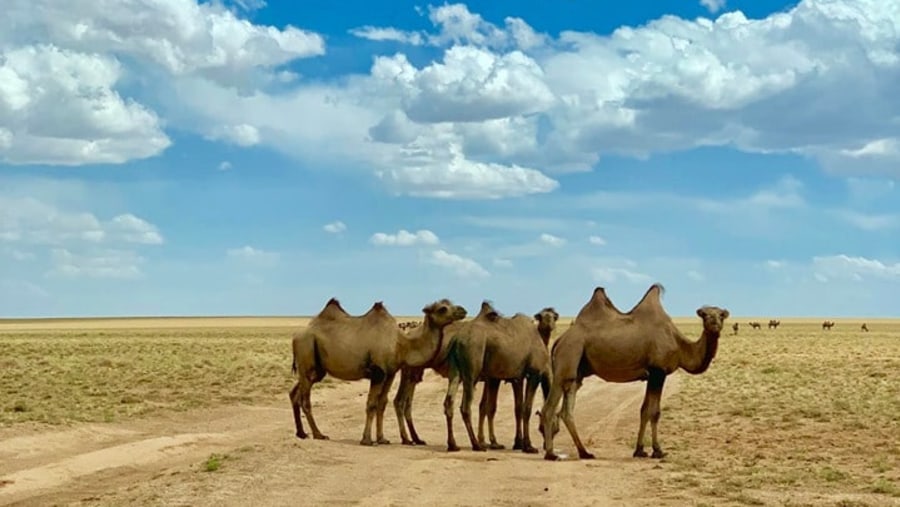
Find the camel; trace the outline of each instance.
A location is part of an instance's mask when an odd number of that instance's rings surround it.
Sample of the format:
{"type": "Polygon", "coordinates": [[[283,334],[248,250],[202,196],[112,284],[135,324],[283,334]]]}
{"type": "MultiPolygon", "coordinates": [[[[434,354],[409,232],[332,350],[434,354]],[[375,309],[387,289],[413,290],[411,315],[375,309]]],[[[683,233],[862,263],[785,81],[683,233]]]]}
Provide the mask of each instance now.
{"type": "Polygon", "coordinates": [[[861,330],[865,332],[869,332],[869,330],[866,323],[862,323],[861,328],[861,330]]]}
{"type": "Polygon", "coordinates": [[[832,321],[827,321],[827,320],[822,323],[822,329],[825,330],[829,330],[836,324],[832,321]]]}
{"type": "Polygon", "coordinates": [[[771,329],[777,329],[777,328],[780,324],[780,320],[770,319],[768,323],[768,328],[771,329]]]}
{"type": "Polygon", "coordinates": [[[759,322],[755,322],[749,322],[749,325],[754,329],[761,329],[761,325],[759,322]]]}
{"type": "Polygon", "coordinates": [[[721,331],[729,313],[727,309],[711,306],[702,306],[695,311],[703,323],[703,331],[698,341],[689,341],[679,330],[661,304],[662,285],[653,283],[638,303],[627,313],[620,312],[607,296],[604,287],[596,287],[590,300],[579,312],[576,325],[567,330],[556,340],[551,351],[553,374],[550,392],[541,410],[541,427],[544,437],[545,460],[559,460],[553,449],[553,439],[562,419],[577,448],[580,459],[593,459],[594,455],[587,451],[577,432],[574,416],[575,398],[584,378],[595,375],[608,382],[624,383],[647,380],[647,386],[640,413],[640,423],[633,457],[646,457],[643,440],[647,423],[651,424],[653,459],[666,456],[657,439],[657,426],[660,416],[660,402],[666,376],[681,368],[692,374],[700,374],[706,371],[716,354],[721,331]],[[563,405],[558,415],[556,409],[562,398],[563,405]]]}
{"type": "Polygon", "coordinates": [[[370,387],[366,404],[366,421],[360,445],[389,444],[383,434],[383,419],[389,391],[396,372],[404,366],[426,365],[442,349],[443,327],[466,317],[466,310],[446,299],[439,300],[423,308],[424,322],[417,333],[404,334],[398,327],[397,322],[379,300],[368,312],[360,316],[351,316],[342,307],[337,299],[331,298],[322,310],[304,330],[294,334],[292,341],[294,363],[293,370],[299,379],[289,393],[296,429],[296,436],[302,439],[307,438],[300,415],[301,405],[315,439],[329,439],[318,428],[313,417],[310,395],[312,386],[328,375],[347,381],[370,379],[370,387]],[[372,420],[376,419],[376,441],[371,438],[372,420]]]}
{"type": "MultiPolygon", "coordinates": [[[[482,446],[486,446],[490,449],[503,449],[506,447],[497,442],[494,430],[494,419],[497,408],[497,398],[501,381],[497,379],[488,379],[484,384],[481,401],[479,407],[478,440],[482,446]],[[487,418],[490,443],[486,444],[484,438],[484,419],[487,418]]],[[[537,330],[545,347],[547,347],[551,336],[560,317],[553,307],[545,307],[533,316],[537,326],[537,330]]],[[[514,410],[517,415],[520,411],[524,401],[522,378],[506,381],[512,385],[514,401],[514,410]]],[[[520,418],[516,417],[517,424],[513,450],[521,450],[523,445],[522,438],[522,428],[520,424],[520,418]]]]}
{"type": "Polygon", "coordinates": [[[453,407],[460,384],[464,387],[460,410],[473,451],[485,451],[486,447],[481,444],[476,437],[471,420],[471,405],[476,381],[495,379],[502,380],[527,379],[522,405],[516,414],[517,426],[522,426],[522,451],[528,453],[537,453],[537,449],[531,445],[529,427],[532,403],[539,383],[546,394],[549,390],[550,354],[529,317],[519,313],[510,318],[500,316],[486,300],[479,314],[471,321],[462,323],[452,330],[447,331],[450,343],[448,354],[448,385],[444,403],[444,410],[447,426],[447,451],[452,452],[459,450],[453,431],[453,407]]]}
{"type": "Polygon", "coordinates": [[[739,323],[736,322],[732,325],[733,335],[737,335],[739,331],[739,323]]]}

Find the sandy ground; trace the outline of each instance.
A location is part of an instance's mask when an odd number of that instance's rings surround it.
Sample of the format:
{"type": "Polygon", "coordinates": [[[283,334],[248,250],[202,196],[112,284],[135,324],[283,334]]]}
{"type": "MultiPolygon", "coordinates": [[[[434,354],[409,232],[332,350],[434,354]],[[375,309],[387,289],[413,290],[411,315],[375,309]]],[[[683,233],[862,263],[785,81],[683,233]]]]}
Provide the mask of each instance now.
{"type": "MultiPolygon", "coordinates": [[[[0,505],[462,505],[690,505],[692,499],[677,495],[661,499],[651,486],[667,469],[666,460],[637,460],[630,457],[644,383],[613,385],[590,378],[579,393],[577,415],[583,438],[599,459],[591,461],[544,462],[539,455],[528,455],[507,449],[479,454],[466,448],[457,453],[446,453],[442,403],[446,382],[430,372],[416,394],[415,416],[420,434],[430,445],[417,447],[399,446],[396,420],[391,406],[385,419],[386,434],[393,444],[374,447],[360,446],[366,385],[360,382],[320,385],[313,391],[314,409],[322,430],[331,437],[330,441],[299,440],[295,437],[287,398],[255,406],[233,406],[172,414],[164,417],[111,424],[85,424],[52,431],[16,427],[0,431],[0,505]],[[218,471],[205,472],[203,464],[212,453],[226,454],[218,471]]],[[[498,440],[510,447],[513,433],[510,387],[503,385],[497,421],[498,440]]],[[[563,430],[556,441],[562,452],[573,455],[572,442],[563,430]]],[[[677,391],[681,374],[674,374],[667,383],[665,397],[677,391]]],[[[460,443],[468,441],[459,416],[455,426],[460,443]]],[[[541,445],[534,422],[533,440],[541,445]]]]}

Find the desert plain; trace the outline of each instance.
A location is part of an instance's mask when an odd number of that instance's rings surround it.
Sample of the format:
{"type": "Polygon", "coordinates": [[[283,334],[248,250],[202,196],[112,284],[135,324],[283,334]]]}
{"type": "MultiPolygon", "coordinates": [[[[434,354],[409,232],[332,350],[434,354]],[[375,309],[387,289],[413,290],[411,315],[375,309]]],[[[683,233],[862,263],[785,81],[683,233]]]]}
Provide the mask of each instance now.
{"type": "MultiPolygon", "coordinates": [[[[663,460],[631,458],[645,383],[612,384],[590,377],[579,392],[575,414],[581,434],[598,459],[580,461],[564,428],[555,443],[570,459],[557,463],[512,450],[513,425],[511,388],[502,385],[496,431],[506,450],[446,452],[442,403],[447,381],[428,371],[416,392],[413,415],[426,446],[401,446],[393,408],[389,406],[384,423],[391,445],[359,446],[368,382],[345,382],[329,378],[312,389],[317,420],[330,441],[296,439],[287,394],[292,385],[290,336],[310,320],[302,317],[237,317],[74,319],[0,319],[0,505],[185,505],[509,505],[637,505],[900,506],[900,319],[836,319],[832,330],[821,329],[822,318],[782,318],[778,329],[766,329],[768,317],[732,316],[726,323],[717,355],[708,371],[696,377],[681,371],[668,377],[663,395],[660,439],[668,454],[663,460]],[[740,333],[732,336],[731,323],[740,322],[740,333]],[[748,321],[761,321],[761,330],[750,329],[748,321]]],[[[700,319],[686,316],[674,320],[690,337],[700,336],[700,319]]],[[[572,318],[561,318],[554,337],[564,332],[572,318]]],[[[532,436],[538,446],[542,440],[532,418],[532,436]]]]}

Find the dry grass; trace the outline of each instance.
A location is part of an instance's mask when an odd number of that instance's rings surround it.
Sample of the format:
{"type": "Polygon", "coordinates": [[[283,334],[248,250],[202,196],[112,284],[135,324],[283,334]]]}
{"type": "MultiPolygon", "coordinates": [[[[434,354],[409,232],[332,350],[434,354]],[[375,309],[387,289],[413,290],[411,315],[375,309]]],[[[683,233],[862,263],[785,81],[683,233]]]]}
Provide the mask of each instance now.
{"type": "Polygon", "coordinates": [[[54,424],[75,421],[111,421],[126,416],[143,415],[161,410],[176,410],[239,402],[257,402],[285,395],[291,384],[290,335],[295,328],[264,327],[218,328],[99,329],[40,331],[11,330],[0,327],[0,349],[4,350],[0,363],[0,426],[30,421],[54,424]]]}
{"type": "MultiPolygon", "coordinates": [[[[764,501],[766,492],[806,491],[838,498],[842,495],[874,493],[888,503],[900,504],[900,385],[895,376],[900,369],[900,322],[869,321],[870,333],[859,332],[859,321],[840,323],[831,331],[823,331],[813,322],[784,322],[776,331],[742,329],[738,336],[723,336],[718,355],[709,371],[699,376],[684,375],[681,392],[665,400],[661,427],[664,447],[671,451],[671,461],[679,471],[666,486],[669,490],[694,489],[719,499],[746,504],[764,501]]],[[[699,335],[700,325],[683,326],[694,336],[699,335]]],[[[871,505],[862,499],[853,505],[871,505]]]]}

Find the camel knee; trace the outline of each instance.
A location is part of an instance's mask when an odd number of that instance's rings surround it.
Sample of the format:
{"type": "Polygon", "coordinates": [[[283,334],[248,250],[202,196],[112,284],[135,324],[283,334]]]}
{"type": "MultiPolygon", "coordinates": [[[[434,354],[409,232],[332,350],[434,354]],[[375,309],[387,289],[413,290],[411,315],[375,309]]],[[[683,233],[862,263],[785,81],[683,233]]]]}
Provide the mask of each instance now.
{"type": "Polygon", "coordinates": [[[444,415],[448,418],[452,418],[453,414],[452,413],[452,408],[453,402],[452,398],[448,397],[446,397],[443,404],[444,408],[444,415]]]}

